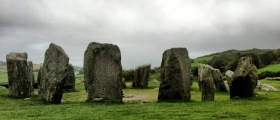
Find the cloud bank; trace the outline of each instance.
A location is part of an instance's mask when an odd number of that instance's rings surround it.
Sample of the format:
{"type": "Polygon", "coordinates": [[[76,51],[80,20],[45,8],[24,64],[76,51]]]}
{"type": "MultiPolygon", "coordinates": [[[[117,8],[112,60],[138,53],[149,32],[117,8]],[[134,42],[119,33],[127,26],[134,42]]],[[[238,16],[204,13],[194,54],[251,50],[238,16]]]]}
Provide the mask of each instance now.
{"type": "Polygon", "coordinates": [[[237,49],[241,50],[254,48],[271,49],[279,48],[280,40],[280,1],[276,0],[267,0],[227,1],[213,0],[209,1],[195,0],[176,0],[172,1],[168,0],[123,0],[119,1],[109,0],[85,0],[81,1],[71,0],[60,0],[56,1],[42,0],[23,0],[21,3],[16,0],[0,0],[0,60],[5,60],[6,54],[13,52],[27,52],[30,60],[36,63],[42,63],[44,58],[44,53],[51,42],[60,45],[70,57],[70,62],[75,65],[82,66],[84,52],[90,42],[111,43],[119,46],[122,53],[122,64],[125,69],[131,69],[143,64],[151,63],[153,67],[160,66],[163,51],[175,47],[187,47],[190,57],[193,58],[212,53],[232,49],[237,49]]]}

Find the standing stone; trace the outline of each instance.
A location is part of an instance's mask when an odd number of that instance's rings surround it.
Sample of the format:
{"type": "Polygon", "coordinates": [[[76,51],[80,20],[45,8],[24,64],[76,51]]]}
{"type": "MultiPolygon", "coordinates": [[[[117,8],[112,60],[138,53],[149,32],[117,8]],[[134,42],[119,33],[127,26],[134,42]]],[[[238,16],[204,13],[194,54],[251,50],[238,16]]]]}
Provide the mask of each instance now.
{"type": "Polygon", "coordinates": [[[70,63],[67,70],[65,81],[64,84],[64,90],[69,91],[75,91],[75,75],[74,68],[70,63]]]}
{"type": "Polygon", "coordinates": [[[240,59],[238,65],[232,76],[232,81],[230,89],[230,98],[232,99],[236,97],[240,97],[242,98],[249,97],[253,96],[253,92],[257,84],[258,77],[257,70],[256,66],[252,63],[252,58],[250,57],[243,57],[241,58],[240,59]]]}
{"type": "Polygon", "coordinates": [[[122,74],[121,55],[119,47],[115,45],[109,44],[104,44],[93,42],[88,45],[88,47],[86,51],[85,50],[84,59],[84,82],[85,88],[87,92],[87,100],[90,101],[95,101],[116,102],[122,102],[122,74]]]}
{"type": "Polygon", "coordinates": [[[48,49],[46,50],[45,55],[43,66],[41,69],[41,76],[39,88],[38,95],[39,98],[44,100],[49,103],[58,104],[60,104],[63,95],[63,91],[64,83],[66,79],[67,75],[67,71],[69,67],[69,58],[68,56],[61,47],[52,43],[51,43],[48,49]]]}
{"type": "MultiPolygon", "coordinates": [[[[216,88],[217,91],[222,92],[227,92],[227,89],[222,77],[222,75],[219,69],[216,69],[211,66],[203,64],[200,65],[201,68],[206,67],[207,67],[213,72],[209,72],[209,77],[213,77],[211,78],[214,80],[214,84],[216,88]]],[[[199,86],[200,91],[202,87],[202,80],[204,79],[199,77],[198,80],[199,86]]],[[[199,71],[198,74],[206,74],[204,73],[200,73],[204,71],[199,71]]]]}
{"type": "Polygon", "coordinates": [[[161,66],[162,71],[161,72],[160,79],[161,77],[161,82],[159,90],[158,101],[175,101],[177,100],[190,101],[191,97],[190,90],[191,85],[190,84],[190,72],[191,62],[189,58],[187,49],[185,48],[171,48],[173,49],[166,50],[163,54],[163,56],[161,66]]]}
{"type": "Polygon", "coordinates": [[[227,92],[227,90],[226,86],[222,77],[222,75],[219,69],[214,69],[213,67],[212,72],[215,86],[217,91],[222,92],[227,92]]]}
{"type": "Polygon", "coordinates": [[[27,53],[16,53],[14,52],[6,55],[7,66],[8,76],[9,92],[9,96],[15,98],[26,98],[31,96],[32,94],[33,96],[33,91],[32,80],[31,71],[33,71],[29,64],[33,64],[31,63],[27,63],[27,57],[28,57],[27,53]]]}
{"type": "Polygon", "coordinates": [[[200,85],[202,92],[202,101],[214,101],[214,81],[212,67],[208,65],[200,64],[199,67],[198,71],[198,75],[200,83],[201,87],[200,85]]]}
{"type": "Polygon", "coordinates": [[[150,64],[145,64],[147,65],[143,65],[136,68],[134,74],[134,79],[132,84],[133,88],[148,88],[148,83],[149,77],[151,66],[150,64]]]}
{"type": "Polygon", "coordinates": [[[33,65],[32,61],[28,61],[27,65],[28,63],[28,69],[27,67],[28,71],[28,75],[29,73],[28,77],[30,77],[28,79],[31,87],[29,87],[30,94],[31,96],[34,95],[34,86],[33,88],[34,84],[34,80],[35,80],[33,72],[33,65]]]}
{"type": "Polygon", "coordinates": [[[227,70],[225,74],[229,88],[231,87],[232,78],[231,78],[234,73],[233,71],[229,70],[227,70]]]}
{"type": "MultiPolygon", "coordinates": [[[[39,87],[41,79],[41,73],[42,69],[41,71],[42,67],[43,66],[41,66],[38,71],[37,80],[37,89],[39,87]]],[[[35,84],[35,86],[36,86],[36,85],[35,84]]],[[[35,87],[34,86],[34,88],[35,88],[35,87]]]]}

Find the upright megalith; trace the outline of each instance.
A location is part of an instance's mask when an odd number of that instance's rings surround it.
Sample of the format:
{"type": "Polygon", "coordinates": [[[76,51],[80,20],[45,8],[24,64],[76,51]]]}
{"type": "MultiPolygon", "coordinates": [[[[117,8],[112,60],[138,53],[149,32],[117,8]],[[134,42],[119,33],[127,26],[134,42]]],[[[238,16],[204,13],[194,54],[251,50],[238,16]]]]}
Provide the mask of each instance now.
{"type": "Polygon", "coordinates": [[[203,64],[200,64],[198,70],[198,79],[200,83],[200,87],[202,91],[202,101],[214,101],[214,83],[213,70],[211,66],[203,64]]]}
{"type": "Polygon", "coordinates": [[[213,67],[212,72],[213,78],[214,80],[214,84],[216,88],[217,91],[222,92],[227,92],[227,89],[225,84],[221,73],[219,69],[214,69],[213,67]]]}
{"type": "Polygon", "coordinates": [[[257,70],[256,66],[252,63],[252,58],[250,57],[241,57],[239,61],[238,65],[231,78],[232,78],[232,80],[230,90],[230,98],[232,99],[238,97],[244,98],[253,96],[253,92],[257,84],[258,77],[257,70]]]}
{"type": "Polygon", "coordinates": [[[15,98],[26,98],[32,96],[34,91],[33,88],[33,77],[32,62],[27,62],[27,57],[28,57],[27,53],[17,53],[13,52],[11,53],[6,55],[7,66],[8,76],[9,92],[9,96],[15,98]]]}
{"type": "Polygon", "coordinates": [[[28,69],[27,67],[28,73],[29,74],[28,77],[29,77],[28,80],[29,82],[27,83],[29,83],[31,87],[29,87],[30,94],[33,95],[34,95],[34,82],[35,80],[33,72],[33,65],[32,61],[28,61],[27,63],[28,65],[28,69]]]}
{"type": "Polygon", "coordinates": [[[38,71],[37,81],[38,87],[40,84],[41,78],[41,74],[42,68],[41,66],[38,71]]]}
{"type": "Polygon", "coordinates": [[[160,76],[161,80],[158,97],[158,101],[178,101],[176,100],[182,101],[180,100],[186,101],[190,101],[191,97],[190,90],[191,85],[190,76],[190,71],[191,63],[190,59],[188,55],[188,52],[186,48],[171,48],[173,49],[166,50],[163,54],[163,56],[161,66],[161,74],[160,76]]]}
{"type": "MultiPolygon", "coordinates": [[[[213,79],[214,83],[215,86],[217,91],[222,92],[227,92],[227,89],[222,77],[222,75],[219,69],[216,69],[211,66],[203,64],[202,63],[199,67],[199,69],[201,69],[205,67],[206,67],[212,72],[209,72],[203,73],[203,70],[199,71],[198,74],[210,74],[208,75],[206,76],[208,77],[213,77],[210,79],[213,79]]],[[[198,80],[200,91],[202,87],[202,83],[201,83],[203,79],[204,78],[199,77],[198,80]]],[[[206,75],[201,75],[204,76],[206,75]]]]}
{"type": "Polygon", "coordinates": [[[46,102],[56,104],[60,104],[63,94],[64,83],[66,79],[69,66],[69,58],[68,56],[61,47],[53,43],[51,43],[45,53],[45,56],[43,65],[41,69],[41,77],[39,86],[38,97],[41,99],[45,100],[46,102]]]}
{"type": "Polygon", "coordinates": [[[231,78],[234,73],[233,71],[229,70],[227,70],[225,74],[228,86],[229,86],[230,89],[231,86],[232,78],[231,78]]]}
{"type": "Polygon", "coordinates": [[[64,90],[67,91],[75,91],[75,75],[74,68],[70,63],[67,69],[65,80],[64,85],[64,90]]]}
{"type": "Polygon", "coordinates": [[[149,77],[151,66],[150,64],[145,64],[147,65],[143,65],[136,68],[134,74],[134,79],[132,85],[133,88],[148,88],[148,83],[149,77]]]}
{"type": "Polygon", "coordinates": [[[88,45],[86,52],[85,50],[84,59],[84,82],[85,88],[87,92],[87,100],[90,101],[95,101],[116,102],[122,102],[122,72],[121,57],[121,53],[119,47],[116,45],[108,44],[104,44],[93,42],[88,45]]]}

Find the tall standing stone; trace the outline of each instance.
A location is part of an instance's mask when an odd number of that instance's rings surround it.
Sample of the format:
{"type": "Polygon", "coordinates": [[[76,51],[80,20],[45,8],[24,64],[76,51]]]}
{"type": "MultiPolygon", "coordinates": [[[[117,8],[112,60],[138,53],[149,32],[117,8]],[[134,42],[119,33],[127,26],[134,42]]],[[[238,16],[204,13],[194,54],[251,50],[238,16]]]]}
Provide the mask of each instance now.
{"type": "Polygon", "coordinates": [[[122,102],[122,72],[121,57],[121,53],[119,47],[115,45],[109,44],[104,44],[93,42],[88,45],[86,52],[85,50],[84,59],[84,82],[87,93],[87,100],[90,101],[95,101],[116,102],[122,102]]]}
{"type": "Polygon", "coordinates": [[[29,78],[28,77],[29,83],[31,87],[29,87],[30,95],[34,95],[34,82],[35,80],[33,72],[33,65],[32,61],[28,61],[27,65],[28,63],[28,69],[27,67],[28,71],[28,75],[29,74],[28,76],[29,78]]]}
{"type": "Polygon", "coordinates": [[[151,66],[150,64],[145,64],[147,65],[143,65],[136,68],[134,74],[134,79],[132,84],[133,88],[148,88],[148,83],[149,77],[151,66]]]}
{"type": "Polygon", "coordinates": [[[253,92],[257,84],[258,77],[257,70],[256,66],[252,63],[252,58],[250,57],[243,57],[241,58],[240,59],[238,65],[232,76],[232,80],[230,90],[230,98],[240,97],[242,98],[249,97],[253,96],[253,92]]]}
{"type": "Polygon", "coordinates": [[[233,71],[229,70],[227,70],[225,74],[229,88],[231,87],[232,78],[231,78],[234,73],[233,71]]]}
{"type": "Polygon", "coordinates": [[[40,84],[41,79],[41,75],[42,67],[40,67],[38,71],[37,82],[38,87],[40,84]]]}
{"type": "Polygon", "coordinates": [[[227,90],[226,86],[222,77],[222,75],[219,69],[214,69],[213,67],[212,72],[212,73],[214,81],[215,86],[217,91],[222,92],[227,92],[227,90]]]}
{"type": "Polygon", "coordinates": [[[187,49],[185,48],[171,48],[173,49],[166,50],[163,54],[162,62],[161,65],[161,69],[162,69],[160,77],[161,77],[161,82],[159,90],[158,101],[175,101],[177,100],[190,101],[191,96],[190,91],[191,84],[190,79],[190,72],[191,62],[189,58],[187,49]]]}
{"type": "Polygon", "coordinates": [[[200,83],[201,87],[200,85],[202,92],[202,101],[214,101],[214,81],[212,67],[208,65],[200,64],[199,67],[198,71],[198,75],[200,83]]]}
{"type": "Polygon", "coordinates": [[[8,76],[9,92],[9,96],[15,98],[25,98],[29,97],[34,94],[33,93],[32,78],[31,74],[33,74],[31,69],[30,64],[33,64],[27,62],[27,57],[28,57],[27,53],[16,53],[14,52],[6,55],[7,66],[8,76]]]}
{"type": "Polygon", "coordinates": [[[64,90],[69,91],[75,91],[75,73],[74,68],[70,63],[67,70],[67,73],[65,74],[67,74],[65,79],[64,86],[64,90]]]}
{"type": "Polygon", "coordinates": [[[51,43],[49,47],[46,51],[43,65],[41,69],[41,77],[39,86],[38,97],[44,100],[49,103],[58,104],[60,105],[63,94],[64,83],[66,79],[67,75],[67,71],[69,67],[69,58],[68,56],[61,47],[52,43],[51,43]]]}

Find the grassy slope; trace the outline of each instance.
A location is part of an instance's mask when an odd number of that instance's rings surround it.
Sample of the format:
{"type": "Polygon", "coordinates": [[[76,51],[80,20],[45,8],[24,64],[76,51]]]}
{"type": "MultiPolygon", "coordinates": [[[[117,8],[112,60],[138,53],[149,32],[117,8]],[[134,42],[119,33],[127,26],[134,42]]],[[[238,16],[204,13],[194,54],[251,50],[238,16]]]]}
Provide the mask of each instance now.
{"type": "Polygon", "coordinates": [[[267,71],[276,72],[280,71],[280,64],[273,64],[275,65],[270,65],[261,69],[258,70],[258,73],[261,73],[267,71]]]}
{"type": "Polygon", "coordinates": [[[201,57],[194,59],[194,63],[191,64],[192,67],[198,66],[200,64],[204,61],[208,61],[212,59],[214,57],[212,56],[204,56],[206,57],[201,57]]]}

